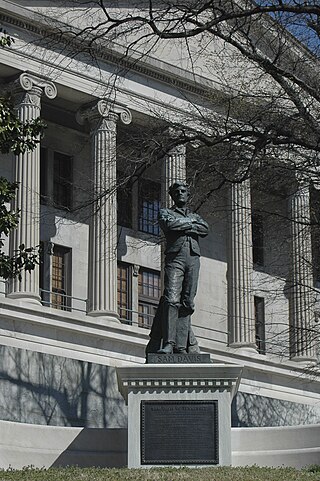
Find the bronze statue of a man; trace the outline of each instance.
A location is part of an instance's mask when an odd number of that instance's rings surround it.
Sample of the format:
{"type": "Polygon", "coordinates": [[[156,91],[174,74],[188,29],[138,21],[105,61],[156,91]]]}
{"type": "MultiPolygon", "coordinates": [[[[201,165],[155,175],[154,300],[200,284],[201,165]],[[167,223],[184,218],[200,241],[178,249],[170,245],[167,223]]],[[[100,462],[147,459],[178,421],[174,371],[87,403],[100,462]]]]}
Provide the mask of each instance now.
{"type": "Polygon", "coordinates": [[[199,237],[205,237],[208,233],[208,224],[197,214],[190,211],[187,206],[189,191],[187,184],[180,182],[175,182],[169,189],[169,193],[174,202],[173,207],[159,210],[159,224],[166,238],[165,262],[164,271],[164,290],[150,334],[151,339],[147,347],[147,352],[155,352],[166,354],[170,354],[174,352],[199,352],[198,346],[192,330],[190,317],[194,311],[194,298],[196,294],[199,274],[200,258],[199,237]],[[161,337],[163,347],[159,350],[161,337]]]}

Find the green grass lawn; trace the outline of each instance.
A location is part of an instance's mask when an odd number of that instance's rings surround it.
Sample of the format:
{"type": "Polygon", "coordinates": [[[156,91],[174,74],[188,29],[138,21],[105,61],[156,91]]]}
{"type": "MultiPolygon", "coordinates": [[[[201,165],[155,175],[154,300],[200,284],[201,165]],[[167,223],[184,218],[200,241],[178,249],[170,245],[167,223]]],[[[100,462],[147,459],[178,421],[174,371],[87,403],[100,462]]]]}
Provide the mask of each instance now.
{"type": "Polygon", "coordinates": [[[232,468],[228,467],[206,468],[193,469],[191,468],[163,468],[141,469],[110,469],[88,468],[52,468],[47,470],[39,469],[26,468],[22,470],[14,470],[0,471],[0,481],[114,481],[316,481],[320,481],[320,466],[315,466],[308,469],[298,470],[291,468],[261,468],[255,467],[232,468]]]}

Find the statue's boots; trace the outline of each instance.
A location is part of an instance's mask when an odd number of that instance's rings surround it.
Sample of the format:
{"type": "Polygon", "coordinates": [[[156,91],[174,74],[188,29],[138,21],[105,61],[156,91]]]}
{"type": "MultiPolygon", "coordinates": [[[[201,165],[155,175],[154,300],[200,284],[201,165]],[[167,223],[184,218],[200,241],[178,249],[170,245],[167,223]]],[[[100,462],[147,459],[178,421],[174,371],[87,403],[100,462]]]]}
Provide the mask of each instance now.
{"type": "Polygon", "coordinates": [[[168,342],[168,343],[165,344],[163,348],[158,350],[157,353],[160,354],[172,354],[174,349],[174,345],[173,344],[168,342]]]}

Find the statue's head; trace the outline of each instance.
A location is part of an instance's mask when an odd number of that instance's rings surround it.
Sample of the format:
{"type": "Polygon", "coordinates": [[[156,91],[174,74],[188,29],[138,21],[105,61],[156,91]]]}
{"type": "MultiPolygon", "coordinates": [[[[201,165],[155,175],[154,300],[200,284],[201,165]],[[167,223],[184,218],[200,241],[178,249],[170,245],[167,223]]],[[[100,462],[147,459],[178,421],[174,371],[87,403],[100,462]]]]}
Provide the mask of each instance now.
{"type": "Polygon", "coordinates": [[[188,200],[190,193],[188,185],[184,182],[176,181],[178,182],[173,183],[169,188],[169,193],[174,202],[177,206],[182,206],[186,204],[188,200]]]}

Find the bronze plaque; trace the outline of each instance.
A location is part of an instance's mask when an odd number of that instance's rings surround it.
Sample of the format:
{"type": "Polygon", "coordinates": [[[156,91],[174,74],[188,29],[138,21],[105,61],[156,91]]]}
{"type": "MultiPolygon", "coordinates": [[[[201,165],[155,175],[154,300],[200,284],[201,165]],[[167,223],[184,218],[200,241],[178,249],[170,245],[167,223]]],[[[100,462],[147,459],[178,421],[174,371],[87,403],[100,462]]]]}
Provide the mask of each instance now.
{"type": "Polygon", "coordinates": [[[141,401],[141,464],[159,465],[174,464],[219,464],[218,413],[218,401],[141,401]]]}

